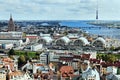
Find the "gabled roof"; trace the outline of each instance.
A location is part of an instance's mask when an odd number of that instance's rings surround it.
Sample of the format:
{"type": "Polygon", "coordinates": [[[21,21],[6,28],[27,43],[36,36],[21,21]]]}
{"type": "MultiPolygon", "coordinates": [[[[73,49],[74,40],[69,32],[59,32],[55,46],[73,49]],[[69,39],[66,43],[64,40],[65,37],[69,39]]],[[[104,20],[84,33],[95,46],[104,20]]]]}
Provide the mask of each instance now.
{"type": "Polygon", "coordinates": [[[23,75],[23,72],[19,71],[13,71],[15,72],[11,72],[7,75],[12,76],[19,76],[23,75]]]}
{"type": "Polygon", "coordinates": [[[2,61],[5,62],[13,62],[13,60],[12,59],[8,57],[6,57],[2,58],[2,61]]]}
{"type": "Polygon", "coordinates": [[[62,77],[68,77],[73,75],[74,71],[73,67],[71,66],[62,66],[60,69],[60,71],[62,75],[62,77]]]}

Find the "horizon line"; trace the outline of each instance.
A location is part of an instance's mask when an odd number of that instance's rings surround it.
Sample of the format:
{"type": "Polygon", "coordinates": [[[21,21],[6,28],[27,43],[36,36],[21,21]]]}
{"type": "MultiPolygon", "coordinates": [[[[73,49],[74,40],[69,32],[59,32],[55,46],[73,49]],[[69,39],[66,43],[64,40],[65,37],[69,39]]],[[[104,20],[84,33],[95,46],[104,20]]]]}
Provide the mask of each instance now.
{"type": "MultiPolygon", "coordinates": [[[[59,20],[53,19],[49,20],[51,19],[45,20],[47,19],[39,20],[35,19],[37,20],[34,19],[23,19],[25,20],[19,19],[15,19],[13,18],[14,21],[120,21],[120,20],[116,20],[108,19],[103,19],[99,20],[93,19],[72,19],[74,20],[70,19],[59,19],[61,20],[57,19],[59,20]]],[[[8,20],[4,19],[1,19],[0,21],[9,21],[9,18],[8,20]]]]}

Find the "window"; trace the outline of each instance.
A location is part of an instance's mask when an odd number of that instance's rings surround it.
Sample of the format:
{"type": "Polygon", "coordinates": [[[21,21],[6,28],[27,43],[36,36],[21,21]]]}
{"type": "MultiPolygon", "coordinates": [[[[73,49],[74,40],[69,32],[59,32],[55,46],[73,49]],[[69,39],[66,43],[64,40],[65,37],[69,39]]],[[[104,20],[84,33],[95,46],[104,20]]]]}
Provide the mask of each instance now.
{"type": "Polygon", "coordinates": [[[11,79],[13,79],[13,76],[11,76],[11,79]]]}

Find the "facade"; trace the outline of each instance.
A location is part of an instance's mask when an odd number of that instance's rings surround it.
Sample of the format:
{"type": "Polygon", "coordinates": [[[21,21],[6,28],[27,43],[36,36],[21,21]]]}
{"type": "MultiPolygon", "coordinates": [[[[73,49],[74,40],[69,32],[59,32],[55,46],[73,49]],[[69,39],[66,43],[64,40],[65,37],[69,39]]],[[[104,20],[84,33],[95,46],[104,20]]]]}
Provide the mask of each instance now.
{"type": "Polygon", "coordinates": [[[97,53],[96,51],[87,51],[89,52],[84,52],[84,54],[90,54],[90,58],[95,59],[96,59],[97,53]]]}
{"type": "Polygon", "coordinates": [[[42,52],[44,53],[40,54],[40,63],[43,64],[48,65],[50,61],[50,56],[49,52],[42,52]]]}
{"type": "Polygon", "coordinates": [[[4,70],[0,70],[0,80],[6,80],[6,74],[4,70]]]}
{"type": "Polygon", "coordinates": [[[15,46],[14,45],[10,43],[11,44],[1,44],[1,48],[4,49],[11,49],[15,46]]]}
{"type": "Polygon", "coordinates": [[[72,57],[73,56],[72,53],[62,52],[52,52],[54,53],[50,53],[50,61],[53,62],[60,62],[59,58],[62,57],[72,57]]]}
{"type": "Polygon", "coordinates": [[[48,34],[44,34],[40,33],[40,37],[50,37],[52,35],[48,34]]]}
{"type": "Polygon", "coordinates": [[[0,32],[0,39],[8,39],[12,38],[17,39],[21,39],[23,36],[23,32],[10,31],[6,32],[0,32]]]}
{"type": "Polygon", "coordinates": [[[9,72],[8,76],[9,80],[24,80],[24,76],[23,78],[24,74],[20,71],[15,71],[13,72],[9,72]]]}
{"type": "MultiPolygon", "coordinates": [[[[68,56],[64,57],[60,57],[59,59],[59,63],[60,61],[63,65],[72,66],[74,70],[77,70],[78,68],[77,64],[78,66],[78,60],[74,60],[77,59],[73,56],[69,57],[71,56],[67,57],[68,56]]],[[[79,58],[79,60],[80,60],[80,59],[79,58]]]]}
{"type": "Polygon", "coordinates": [[[8,23],[8,31],[15,31],[15,26],[14,22],[12,18],[12,15],[10,15],[10,19],[8,23]]]}
{"type": "Polygon", "coordinates": [[[26,71],[26,73],[25,73],[21,71],[15,71],[13,72],[9,72],[8,75],[8,80],[33,80],[26,71]]]}
{"type": "Polygon", "coordinates": [[[26,34],[26,39],[27,37],[30,41],[31,42],[37,42],[39,37],[35,34],[26,34]]]}
{"type": "Polygon", "coordinates": [[[37,51],[42,50],[43,46],[43,44],[33,44],[35,45],[31,45],[31,51],[37,51]]]}
{"type": "Polygon", "coordinates": [[[38,68],[40,70],[44,70],[44,64],[38,63],[34,63],[33,66],[33,72],[34,74],[37,73],[38,68]]]}
{"type": "Polygon", "coordinates": [[[29,44],[29,39],[27,38],[25,39],[0,39],[0,44],[13,44],[14,46],[15,47],[16,47],[29,44]]]}
{"type": "Polygon", "coordinates": [[[21,69],[24,70],[24,69],[31,70],[32,70],[33,66],[32,65],[28,60],[27,62],[24,66],[23,65],[21,69]]]}
{"type": "Polygon", "coordinates": [[[78,34],[68,34],[67,37],[71,40],[73,41],[78,39],[79,38],[78,34]]]}

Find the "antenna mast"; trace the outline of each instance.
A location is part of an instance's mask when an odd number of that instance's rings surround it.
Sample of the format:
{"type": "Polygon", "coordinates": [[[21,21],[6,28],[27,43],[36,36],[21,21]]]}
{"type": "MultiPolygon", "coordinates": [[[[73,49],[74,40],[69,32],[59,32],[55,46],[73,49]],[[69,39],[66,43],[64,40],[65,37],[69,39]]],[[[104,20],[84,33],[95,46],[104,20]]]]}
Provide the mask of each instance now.
{"type": "Polygon", "coordinates": [[[98,0],[97,0],[96,5],[96,22],[98,23],[99,16],[98,13],[98,0]]]}

